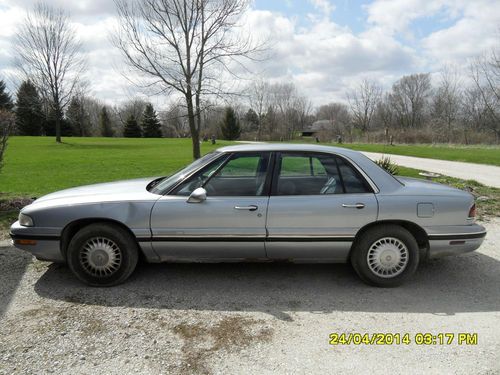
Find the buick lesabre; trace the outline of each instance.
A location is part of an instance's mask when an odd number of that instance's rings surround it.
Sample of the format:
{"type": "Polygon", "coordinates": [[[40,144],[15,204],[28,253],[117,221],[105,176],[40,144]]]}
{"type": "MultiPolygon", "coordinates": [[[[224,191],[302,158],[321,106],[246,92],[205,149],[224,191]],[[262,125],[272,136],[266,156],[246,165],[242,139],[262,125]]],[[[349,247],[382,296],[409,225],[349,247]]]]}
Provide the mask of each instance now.
{"type": "Polygon", "coordinates": [[[362,280],[371,285],[387,287],[401,284],[413,274],[422,260],[473,251],[480,246],[486,234],[485,229],[474,222],[475,205],[473,196],[467,192],[428,181],[392,176],[362,154],[348,149],[314,145],[261,144],[224,147],[206,155],[180,171],[167,177],[121,181],[73,188],[53,193],[37,199],[20,212],[19,220],[11,226],[11,235],[14,245],[35,255],[38,259],[66,263],[80,281],[95,286],[110,286],[123,282],[132,274],[140,257],[149,262],[191,261],[200,262],[259,261],[322,262],[330,263],[350,262],[362,280]]]}

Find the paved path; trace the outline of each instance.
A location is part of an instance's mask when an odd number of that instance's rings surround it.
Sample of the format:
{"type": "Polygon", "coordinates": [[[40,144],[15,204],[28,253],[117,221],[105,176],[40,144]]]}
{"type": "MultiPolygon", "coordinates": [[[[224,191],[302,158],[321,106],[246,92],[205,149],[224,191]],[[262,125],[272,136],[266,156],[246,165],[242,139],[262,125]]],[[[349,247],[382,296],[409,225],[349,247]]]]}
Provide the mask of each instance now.
{"type": "Polygon", "coordinates": [[[392,162],[402,166],[409,167],[425,171],[433,172],[457,178],[475,180],[485,185],[500,188],[500,167],[488,165],[462,162],[413,157],[398,155],[366,152],[362,152],[372,160],[377,160],[384,156],[389,156],[392,162]]]}

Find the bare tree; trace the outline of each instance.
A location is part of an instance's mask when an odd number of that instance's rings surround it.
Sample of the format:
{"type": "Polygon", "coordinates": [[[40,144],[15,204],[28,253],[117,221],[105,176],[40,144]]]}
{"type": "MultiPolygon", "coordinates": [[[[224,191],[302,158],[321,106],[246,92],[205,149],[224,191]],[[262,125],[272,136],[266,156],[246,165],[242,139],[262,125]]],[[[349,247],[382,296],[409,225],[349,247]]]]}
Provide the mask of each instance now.
{"type": "Polygon", "coordinates": [[[305,120],[311,111],[311,106],[309,100],[300,94],[296,87],[293,83],[285,82],[279,82],[267,86],[267,112],[272,109],[271,115],[268,120],[272,119],[277,121],[274,128],[268,129],[272,135],[271,138],[278,136],[280,140],[288,140],[292,139],[299,128],[304,127],[305,120]]]}
{"type": "Polygon", "coordinates": [[[447,134],[448,142],[452,141],[453,130],[459,120],[461,99],[462,94],[461,89],[461,80],[458,71],[454,68],[448,66],[443,69],[440,75],[440,80],[439,85],[433,97],[433,116],[434,120],[437,120],[439,125],[444,125],[447,134]]]}
{"type": "Polygon", "coordinates": [[[427,72],[426,74],[413,74],[408,76],[404,76],[393,85],[389,98],[395,119],[402,128],[419,128],[423,123],[426,106],[431,88],[430,77],[427,72]]]}
{"type": "Polygon", "coordinates": [[[258,119],[257,130],[257,140],[262,140],[262,130],[264,119],[265,114],[267,109],[269,105],[269,98],[270,86],[268,82],[260,79],[250,85],[248,92],[248,96],[250,108],[254,110],[257,115],[258,119]]]}
{"type": "Polygon", "coordinates": [[[171,134],[175,137],[182,137],[190,131],[186,123],[187,121],[187,117],[185,112],[183,108],[177,103],[172,103],[165,112],[160,115],[163,123],[167,128],[162,130],[164,130],[164,134],[171,134]]]}
{"type": "Polygon", "coordinates": [[[100,115],[103,107],[106,107],[107,111],[110,116],[113,114],[111,109],[106,106],[105,103],[95,98],[86,95],[82,95],[81,98],[83,107],[85,112],[88,116],[89,126],[88,131],[90,136],[101,136],[102,130],[100,127],[100,115]]]}
{"type": "Polygon", "coordinates": [[[44,3],[38,3],[32,12],[28,12],[27,16],[19,28],[16,37],[15,49],[17,56],[17,64],[23,73],[33,81],[46,101],[48,101],[55,117],[56,131],[56,141],[61,143],[61,124],[64,108],[68,103],[84,67],[84,61],[81,54],[81,43],[77,40],[75,31],[70,24],[68,14],[61,9],[54,8],[44,3]]]}
{"type": "Polygon", "coordinates": [[[484,105],[490,118],[487,122],[487,126],[495,135],[496,143],[500,143],[500,58],[497,52],[493,51],[489,57],[476,60],[471,68],[472,78],[478,91],[480,94],[484,105]]]}
{"type": "Polygon", "coordinates": [[[13,131],[15,122],[15,117],[13,113],[7,110],[1,109],[0,112],[0,171],[3,165],[3,159],[5,151],[7,147],[7,142],[10,135],[13,131]]]}
{"type": "Polygon", "coordinates": [[[378,103],[376,108],[375,117],[375,121],[377,122],[378,126],[383,128],[389,131],[393,127],[394,119],[393,112],[390,103],[389,94],[385,93],[382,97],[378,103]]]}
{"type": "Polygon", "coordinates": [[[336,102],[320,106],[317,111],[316,116],[317,120],[328,120],[331,125],[331,134],[328,136],[336,136],[341,135],[346,131],[350,136],[351,132],[350,125],[352,122],[351,115],[349,111],[349,107],[343,103],[334,103],[336,102]]]}
{"type": "Polygon", "coordinates": [[[122,104],[117,108],[116,107],[115,112],[121,123],[124,126],[130,116],[132,116],[140,123],[142,120],[143,113],[148,103],[148,102],[144,100],[139,98],[129,100],[122,104]]]}
{"type": "Polygon", "coordinates": [[[250,40],[245,38],[235,30],[241,17],[249,5],[249,0],[144,0],[139,2],[128,0],[115,0],[120,20],[120,29],[114,38],[114,43],[123,53],[129,65],[148,78],[148,87],[159,87],[161,92],[179,92],[185,100],[188,121],[192,139],[194,159],[200,157],[199,133],[200,133],[203,97],[222,94],[221,81],[223,71],[233,73],[230,67],[231,62],[242,64],[241,58],[249,58],[257,49],[250,40]]]}
{"type": "Polygon", "coordinates": [[[347,97],[352,114],[354,125],[364,132],[369,130],[376,107],[382,96],[382,88],[376,82],[367,80],[365,79],[360,83],[358,87],[347,94],[347,97]]]}
{"type": "Polygon", "coordinates": [[[461,125],[463,129],[464,137],[464,143],[469,144],[469,133],[480,131],[487,124],[488,118],[487,110],[482,99],[480,91],[475,86],[466,89],[463,94],[461,105],[461,125]]]}
{"type": "MultiPolygon", "coordinates": [[[[297,126],[300,130],[304,130],[307,126],[310,121],[312,110],[312,103],[306,96],[300,95],[296,97],[294,105],[294,109],[296,120],[297,126]]],[[[296,130],[298,129],[293,129],[296,130]]]]}

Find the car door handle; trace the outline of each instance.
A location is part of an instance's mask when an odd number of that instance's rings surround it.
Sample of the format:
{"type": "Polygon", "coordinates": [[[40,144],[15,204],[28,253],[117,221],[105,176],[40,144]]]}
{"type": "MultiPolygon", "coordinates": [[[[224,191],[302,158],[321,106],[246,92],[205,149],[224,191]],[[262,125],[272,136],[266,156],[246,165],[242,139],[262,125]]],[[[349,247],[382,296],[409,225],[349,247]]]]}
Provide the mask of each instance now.
{"type": "Polygon", "coordinates": [[[354,204],[342,204],[342,207],[347,208],[351,208],[362,209],[366,206],[362,203],[358,203],[354,204]]]}
{"type": "Polygon", "coordinates": [[[250,205],[248,206],[235,206],[234,209],[239,210],[243,210],[254,211],[258,209],[258,206],[254,205],[250,205]]]}

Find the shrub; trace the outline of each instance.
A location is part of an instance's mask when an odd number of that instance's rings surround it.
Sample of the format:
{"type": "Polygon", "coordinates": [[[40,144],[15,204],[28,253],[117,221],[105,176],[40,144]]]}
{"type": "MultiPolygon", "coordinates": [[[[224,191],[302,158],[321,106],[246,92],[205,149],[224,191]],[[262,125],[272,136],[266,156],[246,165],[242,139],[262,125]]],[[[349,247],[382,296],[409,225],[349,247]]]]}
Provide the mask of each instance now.
{"type": "Polygon", "coordinates": [[[382,158],[376,161],[376,164],[385,170],[392,175],[396,175],[399,173],[399,169],[398,165],[392,162],[390,158],[391,157],[382,157],[382,158]]]}

